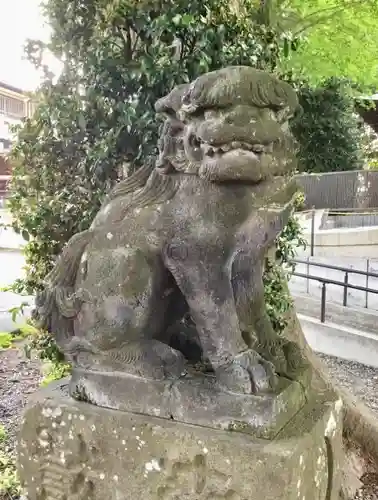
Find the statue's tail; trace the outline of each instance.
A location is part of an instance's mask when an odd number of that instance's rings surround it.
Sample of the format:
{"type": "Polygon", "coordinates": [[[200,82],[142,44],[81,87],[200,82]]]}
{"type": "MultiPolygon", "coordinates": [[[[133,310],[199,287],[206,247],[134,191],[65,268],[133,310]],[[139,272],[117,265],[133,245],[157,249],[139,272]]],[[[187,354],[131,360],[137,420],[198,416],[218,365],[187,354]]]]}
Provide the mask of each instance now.
{"type": "Polygon", "coordinates": [[[85,248],[91,239],[93,234],[92,231],[84,231],[76,235],[71,239],[63,250],[50,274],[46,277],[44,290],[38,293],[36,297],[36,306],[33,312],[33,318],[37,321],[39,328],[54,334],[58,346],[62,347],[67,344],[74,335],[73,324],[74,319],[80,310],[82,303],[82,299],[74,292],[74,287],[79,266],[85,248]]]}

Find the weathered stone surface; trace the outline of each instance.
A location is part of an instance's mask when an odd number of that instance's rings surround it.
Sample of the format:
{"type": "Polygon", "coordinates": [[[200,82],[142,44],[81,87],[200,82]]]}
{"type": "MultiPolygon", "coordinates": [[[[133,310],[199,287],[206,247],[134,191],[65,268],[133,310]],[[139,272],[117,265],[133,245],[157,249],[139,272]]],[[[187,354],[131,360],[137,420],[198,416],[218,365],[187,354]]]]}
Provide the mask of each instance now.
{"type": "MultiPolygon", "coordinates": [[[[74,369],[69,386],[71,395],[77,399],[108,408],[168,418],[172,418],[176,421],[222,429],[242,428],[244,433],[252,434],[257,437],[273,438],[304,405],[307,397],[307,392],[304,388],[304,383],[281,378],[276,392],[262,394],[258,396],[252,395],[229,393],[219,390],[215,376],[184,377],[180,380],[160,381],[150,380],[121,373],[107,373],[91,372],[87,370],[74,369]]],[[[306,382],[306,372],[300,382],[306,382]]]]}
{"type": "Polygon", "coordinates": [[[266,309],[262,276],[266,259],[290,216],[297,187],[292,176],[295,169],[295,150],[288,123],[298,104],[296,93],[291,86],[272,75],[247,66],[234,66],[199,76],[193,83],[179,86],[156,103],[156,111],[165,117],[159,142],[159,158],[114,188],[103,205],[89,230],[73,236],[46,281],[46,287],[37,299],[36,315],[41,327],[54,333],[59,346],[76,368],[87,371],[87,379],[97,372],[121,372],[158,381],[180,379],[193,357],[172,340],[172,326],[189,313],[195,326],[200,362],[210,367],[218,383],[218,397],[224,392],[263,394],[271,391],[277,382],[277,375],[295,377],[297,368],[303,363],[300,350],[279,336],[273,327],[266,309]]]}
{"type": "Polygon", "coordinates": [[[36,316],[41,327],[55,333],[57,344],[74,366],[71,381],[40,392],[25,414],[19,449],[20,475],[31,500],[315,500],[336,500],[339,494],[341,426],[341,404],[313,375],[294,336],[276,333],[266,308],[263,275],[266,259],[276,257],[275,242],[291,215],[296,186],[292,176],[295,166],[295,151],[287,121],[297,107],[297,96],[289,85],[264,72],[242,65],[203,75],[191,84],[181,85],[156,103],[156,111],[166,116],[159,143],[159,158],[116,186],[100,210],[89,230],[73,236],[47,279],[45,289],[37,298],[36,316]]]}
{"type": "Polygon", "coordinates": [[[106,409],[79,402],[69,397],[63,382],[40,391],[34,398],[26,412],[21,431],[19,447],[19,469],[22,482],[27,486],[29,500],[222,500],[338,500],[341,469],[341,403],[327,393],[316,401],[310,401],[274,440],[262,440],[237,432],[217,430],[175,422],[171,420],[106,409]]]}

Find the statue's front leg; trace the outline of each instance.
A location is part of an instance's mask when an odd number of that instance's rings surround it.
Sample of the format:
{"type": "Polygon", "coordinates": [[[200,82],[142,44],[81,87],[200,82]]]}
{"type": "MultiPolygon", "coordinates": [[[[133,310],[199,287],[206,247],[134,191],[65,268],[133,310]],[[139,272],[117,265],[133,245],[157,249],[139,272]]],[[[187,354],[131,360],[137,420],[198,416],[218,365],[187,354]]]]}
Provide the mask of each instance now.
{"type": "Polygon", "coordinates": [[[227,268],[225,257],[220,252],[216,254],[206,250],[200,251],[180,243],[174,247],[175,251],[167,251],[165,257],[165,263],[175,279],[188,304],[191,316],[196,325],[204,355],[210,362],[220,383],[225,389],[236,392],[253,393],[263,389],[267,389],[275,384],[275,376],[273,366],[265,362],[258,353],[248,348],[244,341],[240,330],[230,278],[230,274],[227,268]],[[181,245],[181,251],[177,250],[181,245]]]}
{"type": "Polygon", "coordinates": [[[237,312],[244,338],[249,347],[253,347],[268,361],[273,363],[277,372],[283,375],[287,375],[300,364],[300,354],[297,347],[275,331],[268,315],[263,280],[263,259],[254,257],[248,249],[238,253],[235,257],[232,267],[232,283],[235,299],[237,312]]]}

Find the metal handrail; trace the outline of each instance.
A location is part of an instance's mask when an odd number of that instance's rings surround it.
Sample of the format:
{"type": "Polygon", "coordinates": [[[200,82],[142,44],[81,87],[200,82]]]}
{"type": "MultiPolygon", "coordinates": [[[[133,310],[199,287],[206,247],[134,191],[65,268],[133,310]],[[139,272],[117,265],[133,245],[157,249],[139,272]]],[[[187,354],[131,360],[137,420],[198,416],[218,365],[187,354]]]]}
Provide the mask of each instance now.
{"type": "MultiPolygon", "coordinates": [[[[296,276],[304,278],[318,281],[322,283],[335,285],[344,287],[346,286],[345,282],[343,282],[326,278],[311,275],[302,273],[298,273],[294,272],[293,275],[296,276]]],[[[347,286],[349,288],[370,293],[377,293],[378,295],[378,290],[365,287],[348,283],[347,286]]]]}
{"type": "Polygon", "coordinates": [[[376,214],[378,210],[378,207],[372,207],[368,209],[355,208],[334,208],[330,209],[326,208],[319,208],[317,209],[309,208],[301,210],[297,210],[294,215],[309,214],[312,212],[317,210],[321,211],[325,211],[328,213],[344,215],[347,214],[347,215],[370,214],[376,214]]]}
{"type": "Polygon", "coordinates": [[[327,269],[335,270],[350,274],[355,274],[377,278],[378,278],[378,273],[376,273],[355,269],[339,266],[337,266],[329,264],[325,264],[317,262],[313,262],[308,260],[300,259],[293,259],[292,261],[293,263],[304,264],[311,266],[319,267],[327,269]]]}
{"type": "Polygon", "coordinates": [[[320,320],[323,324],[325,322],[326,302],[326,285],[330,284],[338,286],[342,286],[344,289],[344,293],[343,306],[347,306],[347,300],[346,300],[348,288],[363,291],[367,294],[370,293],[378,294],[378,289],[372,289],[368,287],[364,287],[348,283],[347,276],[346,272],[346,279],[342,282],[338,281],[302,273],[298,273],[294,271],[291,275],[303,278],[305,278],[308,280],[314,280],[322,283],[321,302],[321,309],[320,320]]]}
{"type": "Polygon", "coordinates": [[[349,285],[349,274],[354,274],[366,277],[366,285],[363,291],[365,291],[365,308],[368,308],[368,293],[369,278],[378,278],[378,274],[373,272],[369,272],[369,259],[367,259],[367,270],[365,271],[348,268],[329,264],[325,264],[316,262],[312,262],[308,259],[309,260],[297,259],[293,259],[293,263],[301,264],[305,264],[307,267],[307,272],[309,275],[309,267],[312,265],[316,267],[344,272],[344,280],[343,285],[344,289],[343,300],[343,306],[346,307],[347,306],[348,292],[348,288],[352,288],[352,285],[349,285]]]}

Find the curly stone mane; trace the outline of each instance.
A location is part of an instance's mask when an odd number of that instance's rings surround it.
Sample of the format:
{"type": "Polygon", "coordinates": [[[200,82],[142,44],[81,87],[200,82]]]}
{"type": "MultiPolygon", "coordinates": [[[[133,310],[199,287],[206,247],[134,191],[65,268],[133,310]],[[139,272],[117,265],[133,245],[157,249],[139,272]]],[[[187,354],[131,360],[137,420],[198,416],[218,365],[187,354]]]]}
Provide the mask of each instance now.
{"type": "Polygon", "coordinates": [[[177,182],[172,176],[164,175],[156,170],[153,165],[147,164],[139,169],[136,173],[120,183],[112,190],[102,206],[102,211],[111,202],[116,199],[128,196],[129,200],[120,212],[116,222],[118,222],[125,218],[130,211],[134,209],[147,207],[154,204],[163,203],[170,200],[176,193],[178,186],[177,182]]]}

